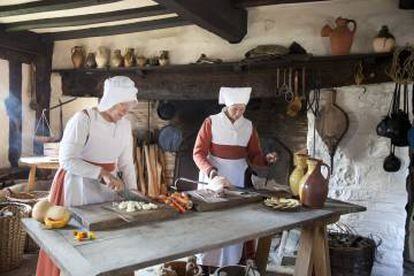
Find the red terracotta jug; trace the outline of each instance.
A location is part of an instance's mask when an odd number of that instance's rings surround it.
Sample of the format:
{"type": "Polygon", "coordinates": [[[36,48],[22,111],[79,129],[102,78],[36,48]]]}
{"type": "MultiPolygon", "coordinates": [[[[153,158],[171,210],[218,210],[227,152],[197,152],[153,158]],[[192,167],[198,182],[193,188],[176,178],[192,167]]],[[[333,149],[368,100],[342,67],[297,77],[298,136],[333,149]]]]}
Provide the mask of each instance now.
{"type": "Polygon", "coordinates": [[[333,28],[328,25],[324,26],[321,31],[321,37],[329,37],[330,39],[331,53],[334,55],[344,55],[349,54],[353,41],[357,26],[356,22],[354,20],[340,17],[338,17],[335,22],[337,27],[333,28]],[[352,29],[348,26],[351,22],[353,26],[352,29]]]}
{"type": "Polygon", "coordinates": [[[320,160],[311,158],[307,160],[308,170],[304,177],[303,181],[301,181],[301,185],[299,188],[299,192],[300,202],[305,206],[312,208],[322,208],[327,198],[329,186],[328,187],[329,180],[330,170],[329,166],[324,163],[320,160]],[[321,170],[322,165],[328,168],[328,173],[326,178],[322,175],[321,170]]]}

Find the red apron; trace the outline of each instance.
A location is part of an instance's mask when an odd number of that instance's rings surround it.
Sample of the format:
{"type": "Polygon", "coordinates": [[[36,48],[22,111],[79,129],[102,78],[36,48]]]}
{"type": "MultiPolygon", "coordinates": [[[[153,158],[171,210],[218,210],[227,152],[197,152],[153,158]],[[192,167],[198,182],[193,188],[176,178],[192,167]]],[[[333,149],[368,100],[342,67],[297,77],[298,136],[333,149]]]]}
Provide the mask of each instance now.
{"type": "MultiPolygon", "coordinates": [[[[66,171],[61,168],[56,172],[51,187],[49,201],[55,205],[64,206],[64,182],[66,171]]],[[[46,252],[41,249],[39,252],[39,254],[36,271],[36,276],[60,276],[60,270],[53,262],[46,253],[46,252]]],[[[111,172],[115,170],[116,167],[114,163],[100,164],[88,161],[88,162],[101,167],[106,170],[111,172]]]]}

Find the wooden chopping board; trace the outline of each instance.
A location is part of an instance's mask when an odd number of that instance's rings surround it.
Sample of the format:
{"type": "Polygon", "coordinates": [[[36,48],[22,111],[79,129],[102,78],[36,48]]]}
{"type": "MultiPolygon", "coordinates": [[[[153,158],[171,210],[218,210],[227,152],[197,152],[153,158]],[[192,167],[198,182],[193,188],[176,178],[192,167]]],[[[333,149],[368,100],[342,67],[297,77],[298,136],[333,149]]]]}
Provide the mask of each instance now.
{"type": "Polygon", "coordinates": [[[113,207],[112,202],[107,202],[103,203],[73,207],[69,208],[74,218],[86,228],[91,231],[104,230],[112,228],[117,228],[123,226],[129,226],[152,222],[159,221],[171,218],[177,215],[179,213],[174,209],[165,205],[159,205],[159,209],[149,210],[141,210],[129,213],[119,210],[115,207],[113,207]]]}
{"type": "Polygon", "coordinates": [[[198,190],[196,191],[191,191],[187,192],[190,197],[196,211],[201,211],[199,212],[208,211],[229,208],[240,206],[247,204],[258,202],[263,200],[263,195],[258,193],[247,190],[242,190],[232,191],[228,193],[223,197],[219,198],[214,198],[208,197],[204,200],[200,198],[200,193],[203,197],[208,195],[200,191],[206,191],[204,190],[198,190]]]}

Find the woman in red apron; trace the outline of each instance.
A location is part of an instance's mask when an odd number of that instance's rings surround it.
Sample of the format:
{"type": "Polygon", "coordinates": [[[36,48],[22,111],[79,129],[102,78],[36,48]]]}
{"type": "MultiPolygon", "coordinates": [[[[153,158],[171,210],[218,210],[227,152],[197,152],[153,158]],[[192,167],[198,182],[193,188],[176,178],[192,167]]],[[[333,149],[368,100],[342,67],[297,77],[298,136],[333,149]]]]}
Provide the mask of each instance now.
{"type": "MultiPolygon", "coordinates": [[[[260,166],[266,166],[270,163],[275,162],[277,157],[276,153],[263,154],[260,145],[257,131],[254,129],[251,121],[243,117],[245,109],[250,97],[251,87],[235,88],[222,87],[220,90],[219,103],[226,105],[220,113],[208,117],[204,122],[201,127],[196,140],[193,153],[193,158],[200,171],[199,180],[210,184],[200,188],[205,188],[219,191],[229,185],[244,188],[245,180],[245,172],[248,166],[248,161],[251,165],[260,166]]],[[[210,251],[199,255],[198,259],[201,264],[215,267],[238,264],[242,255],[243,244],[241,243],[210,251]]]]}
{"type": "MultiPolygon", "coordinates": [[[[136,95],[138,91],[131,79],[121,76],[105,79],[103,96],[96,108],[86,109],[77,113],[68,121],[60,144],[59,159],[60,167],[55,176],[51,187],[50,202],[57,205],[66,206],[77,206],[115,200],[117,196],[117,191],[124,189],[137,189],[136,176],[133,160],[133,146],[131,126],[129,121],[124,117],[137,101],[136,95]],[[117,172],[122,172],[123,182],[115,176],[117,172]]],[[[58,268],[43,250],[40,250],[36,274],[38,276],[57,276],[61,273],[58,268]]]]}

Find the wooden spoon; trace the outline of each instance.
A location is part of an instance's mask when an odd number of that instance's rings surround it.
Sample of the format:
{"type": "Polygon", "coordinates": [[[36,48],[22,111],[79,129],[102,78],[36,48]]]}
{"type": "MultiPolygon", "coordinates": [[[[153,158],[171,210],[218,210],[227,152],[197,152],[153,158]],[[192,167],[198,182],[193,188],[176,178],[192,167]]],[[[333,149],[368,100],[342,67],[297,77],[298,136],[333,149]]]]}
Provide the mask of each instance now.
{"type": "Polygon", "coordinates": [[[302,107],[302,103],[300,97],[298,93],[298,81],[299,83],[298,71],[295,71],[294,80],[294,98],[292,101],[288,106],[287,111],[287,115],[294,117],[298,114],[302,107]]]}

